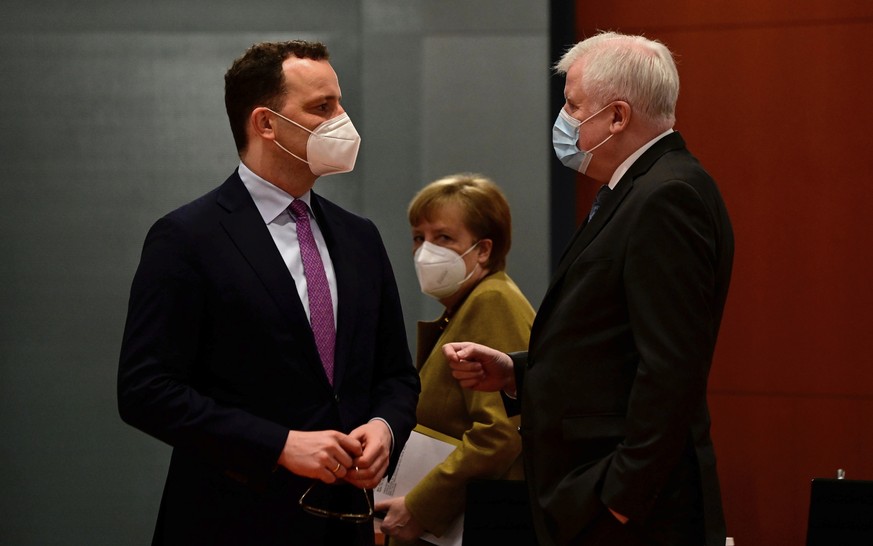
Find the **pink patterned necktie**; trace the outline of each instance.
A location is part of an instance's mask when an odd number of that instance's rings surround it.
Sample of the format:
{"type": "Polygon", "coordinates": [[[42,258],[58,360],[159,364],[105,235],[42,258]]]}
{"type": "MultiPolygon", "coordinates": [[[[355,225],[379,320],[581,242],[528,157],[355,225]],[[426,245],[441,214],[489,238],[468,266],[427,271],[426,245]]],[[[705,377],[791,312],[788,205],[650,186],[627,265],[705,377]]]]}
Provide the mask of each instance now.
{"type": "Polygon", "coordinates": [[[290,208],[296,219],[297,236],[305,274],[309,302],[310,318],[311,325],[318,351],[329,382],[333,385],[334,367],[335,325],[330,289],[320,254],[312,234],[307,205],[304,201],[297,199],[291,203],[290,208]]]}

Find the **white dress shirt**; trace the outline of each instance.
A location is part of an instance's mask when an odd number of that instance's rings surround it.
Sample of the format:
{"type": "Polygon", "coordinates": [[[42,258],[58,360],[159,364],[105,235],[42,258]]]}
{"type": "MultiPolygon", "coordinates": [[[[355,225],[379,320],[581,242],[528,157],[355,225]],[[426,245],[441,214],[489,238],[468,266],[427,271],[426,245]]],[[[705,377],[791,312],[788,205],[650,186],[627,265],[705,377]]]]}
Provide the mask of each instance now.
{"type": "MultiPolygon", "coordinates": [[[[289,206],[296,199],[271,183],[258,176],[241,162],[238,169],[241,180],[249,192],[272,237],[274,242],[294,280],[299,297],[309,320],[310,314],[306,279],[297,236],[296,221],[293,214],[289,210],[289,206]]],[[[317,221],[315,221],[310,204],[312,194],[308,191],[299,198],[305,202],[309,211],[311,230],[321,257],[330,289],[335,327],[336,322],[338,302],[336,276],[327,246],[317,221]]]]}
{"type": "MultiPolygon", "coordinates": [[[[241,180],[249,192],[272,237],[274,242],[294,280],[298,294],[309,319],[310,315],[306,280],[297,237],[296,220],[289,210],[290,205],[295,199],[290,195],[257,175],[241,162],[238,169],[241,180]]],[[[322,233],[318,224],[314,219],[310,204],[311,194],[308,190],[304,195],[298,198],[306,202],[310,217],[311,230],[322,259],[330,289],[336,327],[338,302],[336,277],[332,262],[322,233]]],[[[377,416],[370,419],[384,422],[392,438],[389,449],[392,453],[395,442],[393,429],[385,419],[377,416]]]]}
{"type": "Polygon", "coordinates": [[[672,128],[665,131],[648,142],[632,154],[616,169],[611,178],[608,185],[610,190],[614,189],[618,182],[631,166],[641,155],[658,141],[674,131],[672,128]]]}

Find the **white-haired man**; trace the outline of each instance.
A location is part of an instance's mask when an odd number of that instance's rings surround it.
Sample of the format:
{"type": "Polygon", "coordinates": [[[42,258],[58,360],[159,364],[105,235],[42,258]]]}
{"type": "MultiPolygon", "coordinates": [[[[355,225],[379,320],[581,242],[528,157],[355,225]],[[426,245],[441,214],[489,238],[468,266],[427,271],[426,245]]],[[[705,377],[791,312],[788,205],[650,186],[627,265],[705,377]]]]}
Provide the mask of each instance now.
{"type": "Polygon", "coordinates": [[[565,103],[553,127],[553,145],[562,162],[602,185],[594,206],[566,249],[535,319],[528,352],[506,355],[480,345],[457,343],[443,347],[455,376],[465,387],[502,391],[518,397],[522,419],[523,454],[537,536],[541,545],[603,545],[724,546],[725,529],[706,398],[707,381],[730,279],[734,242],[729,217],[715,182],[686,148],[673,126],[680,79],[672,56],[664,44],[638,36],[602,33],[574,45],[556,65],[556,71],[566,75],[565,103]]]}

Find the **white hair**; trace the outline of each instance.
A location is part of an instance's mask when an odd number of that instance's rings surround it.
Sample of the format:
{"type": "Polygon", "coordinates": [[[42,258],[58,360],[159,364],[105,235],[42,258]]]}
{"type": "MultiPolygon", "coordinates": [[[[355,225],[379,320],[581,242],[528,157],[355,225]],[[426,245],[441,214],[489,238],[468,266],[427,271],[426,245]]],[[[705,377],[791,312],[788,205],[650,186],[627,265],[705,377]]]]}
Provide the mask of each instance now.
{"type": "Polygon", "coordinates": [[[665,130],[673,126],[675,119],[675,108],[679,91],[679,77],[672,53],[663,43],[640,36],[626,35],[613,32],[602,32],[576,44],[566,51],[553,68],[557,73],[565,75],[572,65],[581,59],[586,62],[582,81],[583,91],[596,105],[605,105],[614,100],[623,100],[629,103],[635,112],[665,130]]]}

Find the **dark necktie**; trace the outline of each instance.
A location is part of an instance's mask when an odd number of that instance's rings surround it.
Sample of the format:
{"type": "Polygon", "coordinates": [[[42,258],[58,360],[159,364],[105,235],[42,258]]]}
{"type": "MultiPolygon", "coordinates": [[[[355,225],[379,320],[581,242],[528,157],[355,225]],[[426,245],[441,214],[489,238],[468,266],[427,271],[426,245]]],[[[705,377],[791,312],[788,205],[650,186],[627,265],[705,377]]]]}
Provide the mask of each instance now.
{"type": "Polygon", "coordinates": [[[320,254],[312,233],[307,205],[304,201],[297,199],[291,203],[290,208],[296,219],[297,236],[306,280],[309,303],[310,321],[318,351],[329,382],[333,385],[334,365],[335,327],[330,289],[320,254]]]}
{"type": "Polygon", "coordinates": [[[593,217],[600,207],[602,203],[603,198],[605,197],[606,193],[610,191],[608,185],[602,185],[599,189],[596,195],[590,211],[588,215],[587,221],[590,222],[593,217]]]}

